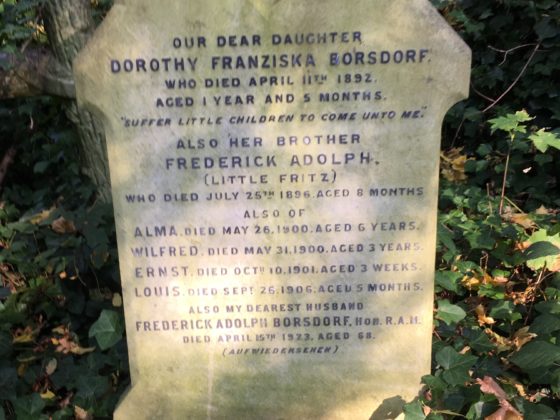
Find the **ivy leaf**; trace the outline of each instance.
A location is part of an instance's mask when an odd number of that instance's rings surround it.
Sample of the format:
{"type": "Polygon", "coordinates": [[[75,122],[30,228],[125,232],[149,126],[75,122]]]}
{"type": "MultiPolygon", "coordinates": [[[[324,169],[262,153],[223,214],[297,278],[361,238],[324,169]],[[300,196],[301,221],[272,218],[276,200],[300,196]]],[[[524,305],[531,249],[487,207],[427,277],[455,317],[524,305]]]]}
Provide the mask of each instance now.
{"type": "Polygon", "coordinates": [[[40,416],[41,412],[46,404],[38,393],[33,393],[32,395],[19,398],[13,403],[17,419],[20,420],[37,420],[40,416]]]}
{"type": "Polygon", "coordinates": [[[459,353],[450,346],[446,346],[437,353],[435,358],[437,362],[444,370],[441,376],[449,385],[460,385],[469,380],[470,378],[469,371],[476,362],[477,358],[471,355],[464,355],[459,353]]]}
{"type": "Polygon", "coordinates": [[[528,240],[527,243],[531,244],[528,249],[524,252],[524,256],[526,259],[527,266],[536,271],[545,267],[551,271],[560,271],[560,232],[553,236],[549,236],[546,230],[542,229],[533,234],[528,240]],[[543,242],[549,243],[548,245],[541,243],[543,242]]]}
{"type": "Polygon", "coordinates": [[[483,331],[472,329],[466,329],[463,331],[463,335],[468,341],[468,345],[476,351],[481,353],[488,352],[494,349],[495,345],[491,342],[487,335],[483,331]]]}
{"type": "Polygon", "coordinates": [[[558,138],[556,134],[549,132],[545,131],[545,129],[542,129],[528,137],[533,143],[536,148],[542,153],[545,153],[549,147],[554,147],[552,148],[560,149],[560,138],[558,138]]]}
{"type": "Polygon", "coordinates": [[[527,370],[552,367],[551,366],[556,362],[560,360],[560,346],[555,345],[544,341],[532,341],[524,346],[510,358],[510,361],[524,370],[527,370]]]}
{"type": "Polygon", "coordinates": [[[109,386],[109,382],[107,377],[97,376],[83,376],[78,379],[76,383],[78,390],[77,397],[83,398],[87,400],[91,400],[104,394],[108,390],[109,386]]]}
{"type": "Polygon", "coordinates": [[[508,320],[513,322],[522,318],[522,314],[517,311],[513,302],[509,301],[502,301],[496,303],[492,308],[489,315],[493,318],[497,319],[508,320]]]}
{"type": "Polygon", "coordinates": [[[560,317],[548,314],[545,314],[537,316],[530,326],[530,331],[540,336],[547,335],[560,330],[560,317]]]}
{"type": "Polygon", "coordinates": [[[448,229],[443,223],[438,223],[437,236],[438,242],[440,242],[455,255],[458,251],[453,239],[453,232],[448,229]]]}
{"type": "Polygon", "coordinates": [[[36,174],[44,174],[48,167],[49,167],[50,163],[49,161],[42,161],[36,163],[33,168],[33,172],[36,174]]]}
{"type": "Polygon", "coordinates": [[[447,384],[439,377],[431,375],[424,375],[421,380],[423,384],[427,385],[432,391],[445,391],[447,387],[447,384]]]}
{"type": "Polygon", "coordinates": [[[485,231],[474,231],[463,236],[469,241],[471,248],[476,249],[481,249],[492,250],[495,246],[495,240],[490,236],[489,231],[483,232],[485,231]]]}
{"type": "Polygon", "coordinates": [[[539,312],[543,314],[547,314],[556,315],[560,314],[560,302],[556,301],[552,300],[554,301],[541,302],[536,305],[535,304],[535,309],[539,312]]]}
{"type": "Polygon", "coordinates": [[[524,417],[525,420],[541,420],[556,419],[556,412],[551,408],[543,404],[535,404],[525,400],[523,401],[524,417]]]}
{"type": "Polygon", "coordinates": [[[99,318],[91,327],[89,331],[89,337],[95,337],[101,350],[105,350],[115,345],[119,341],[121,340],[124,330],[124,323],[120,314],[111,310],[103,310],[99,318]]]}
{"type": "Polygon", "coordinates": [[[459,353],[455,351],[452,347],[446,346],[439,350],[436,354],[435,359],[440,366],[444,369],[449,369],[453,366],[454,362],[458,357],[459,353]]]}
{"type": "Polygon", "coordinates": [[[16,385],[18,380],[16,368],[0,368],[0,395],[1,395],[0,399],[11,399],[16,397],[16,385]]]}
{"type": "MultiPolygon", "coordinates": [[[[495,412],[498,407],[497,401],[485,402],[487,401],[479,401],[472,405],[469,410],[466,416],[467,419],[487,419],[491,414],[495,412]]],[[[493,418],[496,420],[501,419],[499,420],[504,420],[502,416],[502,418],[493,418]]]]}
{"type": "Polygon", "coordinates": [[[460,307],[456,305],[451,304],[448,300],[443,300],[438,303],[437,319],[440,319],[448,325],[454,324],[462,320],[466,317],[466,312],[460,307]]]}
{"type": "Polygon", "coordinates": [[[86,372],[83,372],[80,368],[75,365],[73,357],[64,357],[59,361],[57,365],[57,369],[50,378],[56,388],[60,388],[64,386],[71,388],[75,386],[75,383],[77,379],[86,374],[86,372]]]}
{"type": "Polygon", "coordinates": [[[0,357],[8,356],[12,351],[12,339],[10,335],[6,333],[2,332],[0,332],[0,357]]]}
{"type": "Polygon", "coordinates": [[[482,144],[477,148],[476,152],[479,156],[484,158],[485,157],[492,153],[493,149],[491,145],[489,144],[482,144]]]}
{"type": "Polygon", "coordinates": [[[535,25],[534,28],[540,39],[543,40],[549,38],[555,37],[558,33],[558,29],[553,25],[550,18],[546,17],[535,25]]]}
{"type": "Polygon", "coordinates": [[[481,285],[478,292],[479,296],[488,297],[495,300],[501,300],[505,298],[505,293],[503,288],[498,286],[495,286],[491,284],[484,284],[482,285],[481,285]]]}
{"type": "Polygon", "coordinates": [[[458,272],[448,271],[437,271],[435,279],[436,284],[446,290],[451,291],[455,293],[459,293],[461,289],[460,281],[462,274],[458,272]]]}
{"type": "Polygon", "coordinates": [[[551,242],[545,241],[540,241],[532,244],[524,253],[527,260],[534,260],[540,258],[546,257],[553,256],[560,254],[560,248],[555,245],[551,242]]]}
{"type": "Polygon", "coordinates": [[[423,411],[421,403],[417,400],[412,402],[405,405],[404,410],[405,420],[422,420],[427,419],[423,411]]]}

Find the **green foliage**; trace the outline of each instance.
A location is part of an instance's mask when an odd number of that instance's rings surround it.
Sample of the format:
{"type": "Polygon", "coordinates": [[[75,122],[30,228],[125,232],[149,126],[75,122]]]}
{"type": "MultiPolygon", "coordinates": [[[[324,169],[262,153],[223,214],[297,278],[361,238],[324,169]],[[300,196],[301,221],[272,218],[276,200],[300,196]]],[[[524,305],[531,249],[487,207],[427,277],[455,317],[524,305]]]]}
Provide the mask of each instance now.
{"type": "Polygon", "coordinates": [[[456,305],[451,304],[448,300],[445,299],[438,302],[438,308],[436,318],[440,319],[448,325],[455,324],[460,321],[466,317],[466,312],[460,307],[456,305]]]}
{"type": "Polygon", "coordinates": [[[543,269],[547,267],[553,267],[556,261],[556,257],[560,251],[560,233],[553,235],[549,235],[545,229],[537,230],[526,240],[531,244],[524,254],[527,261],[527,264],[531,269],[536,270],[543,269]]]}
{"type": "MultiPolygon", "coordinates": [[[[498,105],[498,114],[526,108],[531,115],[537,115],[541,126],[548,127],[560,118],[560,104],[557,100],[557,92],[551,88],[550,81],[558,79],[560,68],[560,53],[557,47],[560,41],[560,6],[556,0],[538,0],[534,1],[508,0],[494,2],[471,0],[431,0],[473,50],[473,89],[476,89],[467,102],[455,110],[460,121],[466,113],[466,133],[474,133],[479,130],[478,123],[485,119],[481,111],[491,102],[483,97],[497,99],[510,87],[520,74],[527,63],[527,68],[518,81],[498,105]],[[538,45],[537,51],[530,61],[531,54],[538,45]]],[[[477,138],[470,135],[464,139],[476,146],[477,138]]]]}
{"type": "Polygon", "coordinates": [[[101,350],[106,350],[112,347],[122,339],[124,331],[124,324],[122,316],[117,312],[110,310],[103,310],[99,318],[91,327],[89,331],[89,337],[95,337],[101,350]]]}
{"type": "Polygon", "coordinates": [[[501,417],[523,415],[525,419],[551,419],[560,417],[560,253],[559,136],[560,103],[557,99],[558,92],[549,81],[560,78],[560,2],[547,0],[486,2],[465,0],[433,0],[436,6],[473,49],[472,95],[468,100],[454,107],[446,122],[444,141],[444,157],[444,179],[441,184],[438,241],[438,269],[436,277],[436,305],[433,371],[422,379],[426,387],[423,397],[408,404],[405,409],[406,418],[452,418],[483,419],[496,413],[502,407],[501,417]]]}
{"type": "Polygon", "coordinates": [[[541,129],[536,132],[532,134],[528,138],[533,142],[534,146],[542,153],[545,153],[550,146],[556,149],[560,149],[560,139],[557,134],[548,132],[544,129],[541,129]]]}
{"type": "MultiPolygon", "coordinates": [[[[426,388],[424,397],[406,406],[407,418],[437,418],[454,418],[460,416],[470,419],[482,419],[498,411],[501,402],[505,401],[526,418],[555,418],[559,409],[560,385],[560,276],[559,210],[542,207],[525,212],[514,202],[524,203],[514,194],[506,200],[502,213],[498,211],[501,199],[478,186],[474,177],[464,181],[442,181],[438,239],[439,264],[436,279],[436,300],[433,374],[422,378],[426,388]],[[503,401],[478,384],[485,378],[493,378],[506,396],[503,401]]],[[[490,122],[495,129],[526,136],[523,124],[529,119],[520,112],[490,122]]]]}
{"type": "MultiPolygon", "coordinates": [[[[48,40],[45,28],[45,4],[46,0],[0,0],[0,68],[8,68],[10,65],[1,52],[16,54],[20,53],[21,47],[31,42],[42,44],[46,44],[48,40]]],[[[104,17],[112,5],[114,0],[92,0],[93,13],[94,17],[99,21],[104,17]]]]}
{"type": "MultiPolygon", "coordinates": [[[[33,38],[38,41],[46,41],[44,30],[41,25],[41,12],[43,4],[45,0],[27,0],[23,1],[9,0],[3,0],[0,4],[0,51],[13,53],[17,51],[17,46],[23,42],[33,38]]],[[[1,62],[0,67],[5,67],[1,62]]]]}
{"type": "Polygon", "coordinates": [[[435,355],[435,359],[442,370],[441,377],[449,386],[459,386],[469,380],[470,376],[469,371],[478,359],[474,356],[461,354],[451,347],[447,346],[439,350],[435,355]]]}
{"type": "Polygon", "coordinates": [[[511,0],[494,2],[475,0],[431,0],[473,50],[473,65],[470,97],[453,108],[448,116],[444,131],[444,144],[446,148],[461,147],[468,159],[465,169],[472,183],[491,192],[502,186],[505,166],[504,156],[511,152],[507,180],[507,190],[519,197],[529,210],[536,209],[539,205],[558,206],[558,174],[560,174],[559,139],[560,102],[554,80],[560,80],[560,2],[553,0],[539,0],[533,1],[511,0]],[[502,123],[515,122],[515,114],[521,110],[523,115],[535,117],[518,121],[526,132],[521,132],[523,140],[511,142],[511,138],[498,128],[508,129],[502,123]],[[488,120],[495,121],[491,127],[487,124],[488,120]]]}
{"type": "Polygon", "coordinates": [[[493,134],[497,130],[501,130],[506,132],[511,135],[509,137],[513,139],[517,133],[526,133],[526,126],[521,123],[530,121],[533,119],[528,115],[526,111],[519,111],[514,114],[507,114],[506,116],[502,116],[489,120],[489,122],[491,125],[491,130],[493,134]]]}
{"type": "Polygon", "coordinates": [[[560,346],[539,340],[528,343],[508,360],[513,363],[525,371],[529,372],[539,368],[544,369],[551,369],[560,358],[560,346]]]}
{"type": "Polygon", "coordinates": [[[117,258],[111,207],[96,202],[94,186],[80,174],[76,134],[59,110],[61,105],[51,99],[41,98],[36,100],[12,101],[0,106],[0,136],[8,138],[17,149],[16,162],[10,167],[0,201],[0,405],[7,418],[73,418],[76,410],[98,417],[110,417],[119,396],[128,384],[128,368],[125,343],[123,339],[123,316],[120,304],[117,258]]]}

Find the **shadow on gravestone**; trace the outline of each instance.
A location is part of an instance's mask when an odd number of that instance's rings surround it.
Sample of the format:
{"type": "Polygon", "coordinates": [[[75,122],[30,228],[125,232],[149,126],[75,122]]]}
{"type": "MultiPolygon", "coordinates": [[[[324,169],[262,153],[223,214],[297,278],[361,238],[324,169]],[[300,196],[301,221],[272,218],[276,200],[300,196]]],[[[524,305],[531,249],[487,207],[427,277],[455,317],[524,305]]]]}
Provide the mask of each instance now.
{"type": "Polygon", "coordinates": [[[402,408],[406,402],[399,395],[394,397],[385,399],[381,405],[371,414],[370,420],[393,419],[397,418],[402,412],[402,408]]]}
{"type": "Polygon", "coordinates": [[[393,416],[404,402],[418,395],[421,377],[430,370],[438,170],[441,123],[448,107],[468,94],[470,51],[426,0],[356,0],[343,8],[338,1],[209,0],[205,1],[118,1],[75,64],[78,99],[103,121],[108,145],[132,383],[114,415],[116,419],[143,418],[343,419],[393,416]]]}

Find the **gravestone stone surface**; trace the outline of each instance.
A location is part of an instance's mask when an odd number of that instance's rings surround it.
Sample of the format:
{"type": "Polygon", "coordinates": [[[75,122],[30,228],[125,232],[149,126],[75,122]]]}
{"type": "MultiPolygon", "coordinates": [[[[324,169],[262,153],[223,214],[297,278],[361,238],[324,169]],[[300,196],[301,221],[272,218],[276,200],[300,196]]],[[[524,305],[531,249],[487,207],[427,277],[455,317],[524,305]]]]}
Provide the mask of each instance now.
{"type": "Polygon", "coordinates": [[[157,0],[118,1],[75,63],[78,99],[101,119],[106,131],[116,223],[132,384],[115,413],[117,419],[169,418],[320,419],[390,418],[401,403],[419,393],[421,376],[430,372],[430,360],[440,132],[443,117],[450,106],[467,95],[471,52],[426,0],[157,0]]]}

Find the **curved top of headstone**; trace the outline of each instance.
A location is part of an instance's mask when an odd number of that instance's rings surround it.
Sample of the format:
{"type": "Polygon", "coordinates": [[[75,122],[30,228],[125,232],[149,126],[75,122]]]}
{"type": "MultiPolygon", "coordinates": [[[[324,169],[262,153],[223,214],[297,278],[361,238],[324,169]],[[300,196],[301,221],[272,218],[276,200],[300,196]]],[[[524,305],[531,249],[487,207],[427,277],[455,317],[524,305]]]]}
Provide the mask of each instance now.
{"type": "MultiPolygon", "coordinates": [[[[428,0],[354,0],[341,6],[340,0],[209,0],[199,1],[157,0],[119,0],[75,62],[76,81],[79,101],[103,112],[125,103],[132,86],[122,87],[121,79],[111,72],[111,60],[164,59],[178,57],[197,57],[197,48],[173,47],[174,37],[206,36],[205,56],[237,53],[244,55],[257,53],[280,54],[297,50],[316,52],[316,67],[329,68],[329,51],[364,52],[367,61],[368,54],[375,51],[377,64],[363,64],[364,71],[376,71],[381,67],[392,68],[396,63],[380,64],[381,51],[393,51],[405,48],[417,50],[415,60],[420,61],[420,50],[429,49],[424,59],[429,61],[431,70],[428,76],[416,77],[416,67],[408,64],[399,78],[399,83],[415,85],[410,95],[423,95],[423,91],[441,91],[441,109],[445,112],[450,106],[468,95],[471,53],[469,48],[438,13],[428,0]],[[270,28],[274,28],[275,33],[293,37],[302,31],[298,28],[308,28],[309,33],[335,31],[338,38],[327,48],[322,44],[292,45],[282,41],[275,45],[267,35],[272,35],[270,28]],[[218,33],[227,37],[236,36],[234,43],[240,44],[242,35],[246,35],[249,43],[253,34],[263,34],[260,45],[218,46],[214,36],[218,33]],[[339,43],[340,28],[348,28],[350,38],[355,27],[361,32],[360,42],[339,43]],[[154,52],[166,52],[161,58],[154,52]]],[[[185,76],[201,78],[213,74],[212,61],[198,60],[195,71],[184,70],[185,76]]],[[[154,80],[155,76],[166,77],[160,61],[160,72],[150,72],[135,81],[137,89],[146,89],[149,83],[157,85],[162,82],[154,80]]],[[[231,70],[232,75],[242,74],[244,69],[231,70]]],[[[344,68],[341,64],[336,70],[344,68]]]]}

